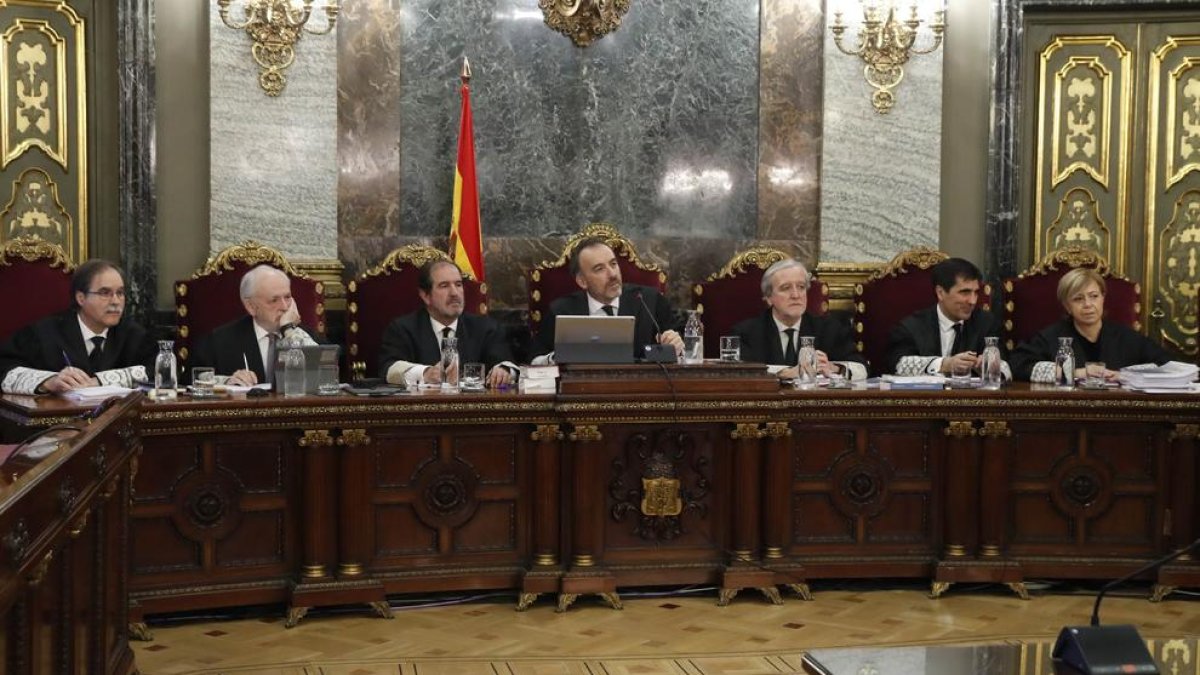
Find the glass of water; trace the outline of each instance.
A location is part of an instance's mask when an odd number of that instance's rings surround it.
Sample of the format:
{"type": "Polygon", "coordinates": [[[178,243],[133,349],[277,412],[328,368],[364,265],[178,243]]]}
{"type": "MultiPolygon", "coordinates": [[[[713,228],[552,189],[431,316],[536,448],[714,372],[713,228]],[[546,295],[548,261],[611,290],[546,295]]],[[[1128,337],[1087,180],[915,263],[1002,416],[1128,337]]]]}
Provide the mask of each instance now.
{"type": "Polygon", "coordinates": [[[740,361],[740,337],[735,335],[720,336],[720,360],[724,362],[736,362],[740,361]]]}
{"type": "Polygon", "coordinates": [[[462,390],[471,391],[482,391],[484,388],[484,364],[476,362],[463,363],[460,381],[460,386],[462,390]]]}
{"type": "Polygon", "coordinates": [[[210,397],[214,395],[215,376],[215,370],[211,367],[194,367],[192,370],[192,396],[201,398],[206,397],[210,397]]]}
{"type": "Polygon", "coordinates": [[[335,395],[340,392],[339,373],[337,365],[320,365],[318,369],[318,380],[317,393],[320,395],[335,395]]]}

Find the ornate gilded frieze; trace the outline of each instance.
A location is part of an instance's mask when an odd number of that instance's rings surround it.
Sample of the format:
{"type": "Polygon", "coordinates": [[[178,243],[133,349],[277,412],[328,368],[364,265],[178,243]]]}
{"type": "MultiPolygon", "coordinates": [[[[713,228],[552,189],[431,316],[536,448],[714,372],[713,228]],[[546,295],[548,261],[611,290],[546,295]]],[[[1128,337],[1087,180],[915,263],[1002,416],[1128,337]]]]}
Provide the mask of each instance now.
{"type": "Polygon", "coordinates": [[[708,459],[697,450],[690,434],[673,430],[665,430],[655,434],[637,433],[628,439],[624,453],[612,460],[609,485],[610,511],[614,521],[620,523],[631,517],[634,521],[633,534],[645,540],[670,541],[683,533],[681,517],[684,512],[693,512],[703,519],[708,511],[707,499],[711,486],[708,459]]]}
{"type": "Polygon", "coordinates": [[[1111,261],[1118,272],[1123,272],[1126,265],[1125,239],[1129,225],[1129,140],[1132,132],[1133,54],[1117,35],[1058,35],[1039,52],[1038,118],[1035,161],[1036,183],[1033,196],[1034,216],[1034,259],[1040,259],[1049,251],[1071,245],[1089,246],[1111,261]]]}
{"type": "Polygon", "coordinates": [[[6,241],[23,236],[32,236],[61,246],[76,263],[87,257],[88,188],[87,136],[86,23],[68,3],[33,0],[9,0],[0,4],[0,59],[4,71],[0,81],[0,178],[6,186],[7,204],[0,216],[0,238],[6,241]]]}

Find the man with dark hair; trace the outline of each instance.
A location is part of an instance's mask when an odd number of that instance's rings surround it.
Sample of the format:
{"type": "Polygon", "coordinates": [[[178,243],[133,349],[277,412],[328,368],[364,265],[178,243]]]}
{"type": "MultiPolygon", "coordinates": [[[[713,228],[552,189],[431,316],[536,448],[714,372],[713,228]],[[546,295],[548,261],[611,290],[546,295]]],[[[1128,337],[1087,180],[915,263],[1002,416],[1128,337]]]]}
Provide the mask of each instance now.
{"type": "Polygon", "coordinates": [[[740,338],[742,361],[768,363],[768,371],[777,374],[782,380],[798,377],[798,357],[802,337],[814,337],[818,371],[827,376],[838,374],[849,380],[864,380],[867,376],[865,358],[856,351],[848,321],[807,313],[807,305],[810,276],[805,266],[797,260],[788,258],[774,263],[765,271],[761,283],[762,296],[768,307],[762,314],[738,323],[731,331],[740,338]]]}
{"type": "Polygon", "coordinates": [[[246,272],[240,281],[239,292],[246,315],[220,326],[199,341],[189,367],[209,366],[214,368],[217,375],[229,375],[228,383],[240,387],[272,382],[277,343],[281,338],[295,339],[306,345],[317,345],[310,332],[301,326],[301,317],[291,293],[290,277],[280,269],[262,263],[246,272]]]}
{"type": "Polygon", "coordinates": [[[441,363],[441,346],[443,338],[456,337],[460,363],[480,362],[490,369],[486,376],[486,385],[494,387],[512,384],[517,368],[511,361],[511,355],[502,327],[491,317],[464,312],[465,298],[462,274],[456,264],[447,260],[436,260],[424,265],[418,273],[418,294],[425,307],[395,319],[386,327],[382,340],[379,372],[390,384],[439,384],[445,376],[441,363]]]}
{"type": "Polygon", "coordinates": [[[669,344],[680,354],[683,348],[683,339],[674,329],[676,318],[669,301],[653,288],[632,284],[623,284],[616,255],[603,238],[593,237],[580,241],[569,258],[568,267],[580,290],[552,302],[540,328],[534,348],[536,357],[548,356],[554,351],[556,317],[563,315],[618,315],[635,317],[634,342],[634,358],[645,355],[645,346],[651,344],[669,344]]]}
{"type": "Polygon", "coordinates": [[[0,348],[0,388],[6,393],[32,394],[59,393],[82,387],[104,385],[131,387],[138,381],[145,381],[157,352],[143,327],[124,318],[126,290],[122,272],[113,264],[98,258],[81,263],[71,280],[72,308],[41,320],[16,332],[0,348]]]}
{"type": "MultiPolygon", "coordinates": [[[[902,375],[950,374],[956,364],[969,365],[974,372],[979,370],[986,337],[1000,335],[1000,322],[992,313],[977,307],[983,276],[974,264],[962,258],[950,258],[933,266],[932,276],[937,302],[932,306],[909,315],[893,328],[889,336],[886,372],[902,375]]],[[[1011,379],[1008,364],[1002,366],[1004,378],[1011,379]]]]}

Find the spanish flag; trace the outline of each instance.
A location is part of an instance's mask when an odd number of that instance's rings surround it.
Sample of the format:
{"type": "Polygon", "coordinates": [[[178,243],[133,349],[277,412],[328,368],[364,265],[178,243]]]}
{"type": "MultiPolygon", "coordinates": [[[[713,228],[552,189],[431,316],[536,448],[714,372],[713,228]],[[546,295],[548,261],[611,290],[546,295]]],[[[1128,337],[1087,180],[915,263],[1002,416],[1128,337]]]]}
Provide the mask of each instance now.
{"type": "Polygon", "coordinates": [[[453,198],[452,220],[449,240],[450,254],[461,270],[480,282],[485,281],[480,211],[476,176],[472,118],[469,95],[470,66],[465,56],[461,76],[462,81],[461,94],[462,98],[459,139],[453,198]]]}

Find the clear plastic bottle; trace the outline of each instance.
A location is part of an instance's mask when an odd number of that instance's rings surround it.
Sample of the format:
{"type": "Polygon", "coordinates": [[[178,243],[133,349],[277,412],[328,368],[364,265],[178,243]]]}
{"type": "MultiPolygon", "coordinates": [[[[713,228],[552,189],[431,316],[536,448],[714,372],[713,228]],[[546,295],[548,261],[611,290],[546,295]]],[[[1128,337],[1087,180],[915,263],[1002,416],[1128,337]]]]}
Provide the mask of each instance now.
{"type": "Polygon", "coordinates": [[[1075,368],[1075,361],[1073,349],[1073,339],[1069,337],[1060,337],[1058,350],[1055,357],[1055,383],[1057,387],[1067,389],[1074,388],[1075,368]]]}
{"type": "Polygon", "coordinates": [[[177,398],[178,377],[177,361],[173,349],[173,341],[169,340],[158,341],[159,351],[155,361],[154,374],[155,398],[160,400],[177,398]]]}
{"type": "Polygon", "coordinates": [[[1002,380],[1002,359],[998,344],[999,337],[985,337],[985,347],[982,354],[981,372],[982,388],[996,390],[1001,388],[1002,380]]]}
{"type": "Polygon", "coordinates": [[[445,337],[442,341],[442,354],[441,365],[443,373],[441,387],[442,392],[458,392],[460,388],[459,375],[459,355],[456,337],[445,337]]]}
{"type": "Polygon", "coordinates": [[[682,362],[686,364],[698,364],[703,363],[703,327],[698,310],[689,310],[683,333],[684,348],[682,362]]]}
{"type": "Polygon", "coordinates": [[[306,358],[301,347],[302,343],[300,339],[285,337],[280,342],[277,348],[279,355],[279,371],[282,375],[282,392],[285,397],[297,397],[305,395],[306,385],[306,358]]]}
{"type": "Polygon", "coordinates": [[[811,336],[801,336],[797,367],[798,371],[797,382],[799,386],[810,387],[816,385],[817,371],[817,358],[815,346],[815,338],[811,336]]]}

